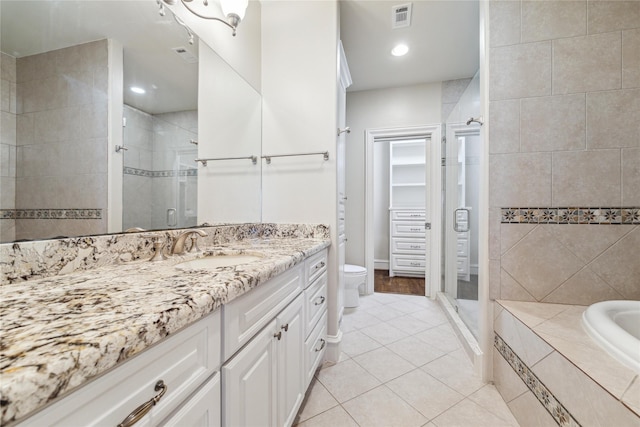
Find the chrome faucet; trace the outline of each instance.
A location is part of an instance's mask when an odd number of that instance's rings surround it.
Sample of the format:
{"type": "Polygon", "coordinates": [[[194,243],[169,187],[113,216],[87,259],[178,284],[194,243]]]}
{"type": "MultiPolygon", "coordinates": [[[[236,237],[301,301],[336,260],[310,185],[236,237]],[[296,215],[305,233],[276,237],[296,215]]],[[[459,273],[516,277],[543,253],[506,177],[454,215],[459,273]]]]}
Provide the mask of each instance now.
{"type": "MultiPolygon", "coordinates": [[[[180,255],[185,253],[185,242],[188,237],[193,234],[197,234],[202,237],[209,235],[202,230],[198,229],[193,229],[191,230],[187,230],[181,233],[175,240],[172,246],[171,250],[171,254],[176,255],[180,255]]],[[[191,248],[196,247],[196,242],[194,238],[191,248]]]]}

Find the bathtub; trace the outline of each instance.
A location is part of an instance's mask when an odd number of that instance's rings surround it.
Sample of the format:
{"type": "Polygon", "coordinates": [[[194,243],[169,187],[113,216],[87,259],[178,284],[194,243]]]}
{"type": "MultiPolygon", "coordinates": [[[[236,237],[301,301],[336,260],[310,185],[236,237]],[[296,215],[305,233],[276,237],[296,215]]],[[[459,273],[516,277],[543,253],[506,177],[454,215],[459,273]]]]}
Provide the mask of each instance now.
{"type": "Polygon", "coordinates": [[[640,301],[613,300],[596,303],[588,307],[583,313],[582,322],[584,328],[588,335],[616,359],[640,374],[640,301]]]}

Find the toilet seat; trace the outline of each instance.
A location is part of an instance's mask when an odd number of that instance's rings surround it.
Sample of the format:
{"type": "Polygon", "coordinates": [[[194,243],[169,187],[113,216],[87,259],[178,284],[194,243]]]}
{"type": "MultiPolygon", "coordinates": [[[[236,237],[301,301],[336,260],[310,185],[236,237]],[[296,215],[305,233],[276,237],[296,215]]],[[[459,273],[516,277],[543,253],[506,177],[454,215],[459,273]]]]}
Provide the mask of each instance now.
{"type": "Polygon", "coordinates": [[[365,267],[355,265],[347,264],[344,265],[344,270],[345,274],[354,275],[366,275],[367,271],[365,267]]]}

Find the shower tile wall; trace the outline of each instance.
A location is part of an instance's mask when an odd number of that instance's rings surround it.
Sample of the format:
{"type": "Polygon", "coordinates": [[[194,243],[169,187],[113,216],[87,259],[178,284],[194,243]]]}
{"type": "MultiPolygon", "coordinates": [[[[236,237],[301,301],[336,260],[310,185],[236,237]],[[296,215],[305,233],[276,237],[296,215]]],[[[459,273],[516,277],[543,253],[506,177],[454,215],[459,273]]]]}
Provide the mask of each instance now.
{"type": "MultiPolygon", "coordinates": [[[[7,57],[3,54],[3,109],[5,105],[5,86],[10,85],[9,107],[15,109],[6,116],[3,110],[3,154],[9,146],[9,161],[12,153],[10,142],[5,145],[5,132],[10,133],[15,129],[15,209],[20,210],[15,213],[15,239],[25,239],[100,233],[106,233],[107,183],[107,106],[108,68],[107,41],[104,40],[15,59],[15,73],[11,73],[11,60],[5,61],[7,57]],[[84,216],[73,209],[91,209],[92,214],[98,211],[97,219],[51,219],[58,211],[65,215],[84,216]],[[17,213],[45,215],[47,219],[18,219],[17,213]],[[11,123],[15,112],[15,124],[5,128],[5,119],[11,123]],[[14,76],[15,92],[10,78],[4,76],[14,76]]],[[[9,202],[4,202],[11,197],[11,181],[6,188],[3,175],[2,189],[3,199],[2,209],[11,209],[9,202]]],[[[2,219],[3,229],[7,220],[2,219]]]]}
{"type": "Polygon", "coordinates": [[[167,209],[173,208],[181,210],[177,227],[186,227],[196,224],[196,200],[197,180],[195,159],[197,155],[197,147],[188,141],[197,139],[197,111],[193,110],[150,115],[125,104],[124,111],[127,122],[124,132],[125,146],[129,149],[125,152],[124,161],[125,166],[123,199],[124,205],[123,228],[140,227],[147,229],[168,228],[167,217],[167,209]]]}
{"type": "Polygon", "coordinates": [[[639,208],[640,202],[640,2],[636,1],[491,1],[490,6],[490,211],[490,289],[492,298],[587,305],[605,299],[640,299],[640,226],[630,221],[626,224],[576,224],[508,223],[501,218],[506,208],[524,207],[547,208],[639,208]]]}
{"type": "MultiPolygon", "coordinates": [[[[1,96],[0,115],[0,209],[15,209],[16,143],[17,86],[16,81],[16,59],[1,52],[0,63],[1,68],[0,91],[1,96]]],[[[15,241],[15,219],[0,219],[0,242],[15,241]]]]}

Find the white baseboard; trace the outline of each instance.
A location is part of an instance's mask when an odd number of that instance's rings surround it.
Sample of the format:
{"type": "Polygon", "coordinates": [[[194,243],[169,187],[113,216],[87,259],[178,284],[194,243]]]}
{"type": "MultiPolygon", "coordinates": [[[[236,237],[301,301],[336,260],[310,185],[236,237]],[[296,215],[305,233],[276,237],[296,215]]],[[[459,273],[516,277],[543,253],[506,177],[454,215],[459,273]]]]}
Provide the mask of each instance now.
{"type": "Polygon", "coordinates": [[[376,259],[375,261],[374,259],[374,269],[379,270],[389,270],[389,260],[380,260],[376,259]]]}
{"type": "Polygon", "coordinates": [[[325,362],[336,363],[340,360],[341,350],[341,343],[343,335],[342,331],[340,329],[337,335],[327,335],[327,347],[325,353],[324,358],[325,362]]]}

